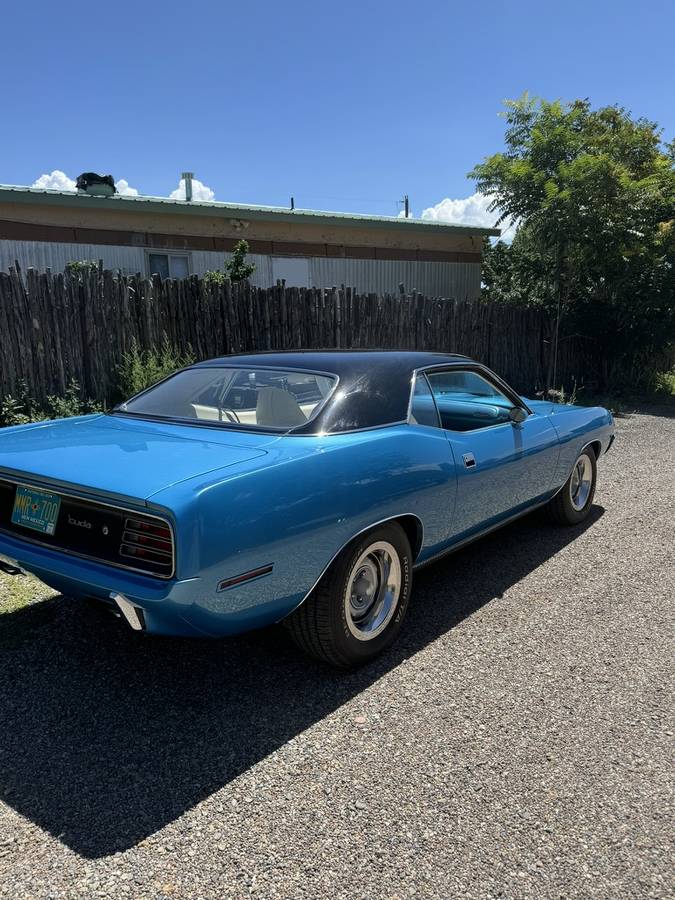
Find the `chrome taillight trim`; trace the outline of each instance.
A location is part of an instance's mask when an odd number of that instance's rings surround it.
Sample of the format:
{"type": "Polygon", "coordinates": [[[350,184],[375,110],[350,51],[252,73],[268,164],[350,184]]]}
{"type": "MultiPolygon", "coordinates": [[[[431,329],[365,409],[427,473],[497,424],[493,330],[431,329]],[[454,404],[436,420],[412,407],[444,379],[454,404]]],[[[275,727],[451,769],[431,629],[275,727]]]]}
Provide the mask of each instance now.
{"type": "MultiPolygon", "coordinates": [[[[139,545],[124,544],[123,542],[120,546],[119,555],[128,558],[136,559],[143,558],[130,551],[130,550],[139,545]]],[[[171,564],[171,559],[169,558],[164,562],[160,559],[151,559],[148,561],[160,566],[171,564]]],[[[147,548],[140,548],[146,550],[147,554],[153,554],[156,552],[151,549],[147,548]]],[[[161,576],[160,573],[153,572],[148,572],[148,574],[161,576]]],[[[138,570],[142,572],[146,570],[138,570]]]]}
{"type": "Polygon", "coordinates": [[[170,557],[172,543],[170,539],[160,538],[154,535],[125,528],[122,536],[121,543],[126,544],[140,546],[145,546],[144,541],[135,540],[136,537],[144,539],[148,541],[153,541],[165,547],[156,547],[148,545],[149,549],[153,549],[160,553],[167,553],[170,557]]]}

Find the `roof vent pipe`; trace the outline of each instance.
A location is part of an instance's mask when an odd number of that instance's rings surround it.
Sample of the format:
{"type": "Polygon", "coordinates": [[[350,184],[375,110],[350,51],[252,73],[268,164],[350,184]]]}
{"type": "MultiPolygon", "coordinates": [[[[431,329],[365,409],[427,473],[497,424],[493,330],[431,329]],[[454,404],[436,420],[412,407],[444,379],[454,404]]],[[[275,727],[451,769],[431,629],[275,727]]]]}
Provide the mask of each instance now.
{"type": "Polygon", "coordinates": [[[194,173],[190,172],[183,172],[181,177],[184,181],[185,189],[185,199],[188,203],[192,201],[193,194],[192,189],[192,182],[194,177],[194,173]]]}

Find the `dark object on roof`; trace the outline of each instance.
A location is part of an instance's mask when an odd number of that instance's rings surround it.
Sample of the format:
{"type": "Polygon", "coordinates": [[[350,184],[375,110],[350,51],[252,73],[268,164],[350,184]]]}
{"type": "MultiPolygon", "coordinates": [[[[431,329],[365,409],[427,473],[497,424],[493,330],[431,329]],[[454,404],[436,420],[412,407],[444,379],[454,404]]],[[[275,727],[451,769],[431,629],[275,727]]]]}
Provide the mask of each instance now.
{"type": "Polygon", "coordinates": [[[87,172],[79,175],[76,181],[76,188],[89,193],[103,195],[111,195],[116,193],[116,189],[113,177],[110,175],[102,175],[91,172],[87,172]]]}

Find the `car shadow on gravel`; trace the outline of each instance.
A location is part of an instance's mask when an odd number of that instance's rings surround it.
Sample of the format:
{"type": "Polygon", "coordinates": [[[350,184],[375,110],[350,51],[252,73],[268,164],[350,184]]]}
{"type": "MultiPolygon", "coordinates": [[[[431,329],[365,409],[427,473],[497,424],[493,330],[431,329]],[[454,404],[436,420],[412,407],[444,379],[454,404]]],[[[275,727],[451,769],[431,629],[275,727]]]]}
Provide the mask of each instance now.
{"type": "Polygon", "coordinates": [[[534,514],[417,573],[414,597],[403,634],[394,649],[368,667],[349,673],[338,673],[302,657],[279,627],[237,638],[211,642],[138,637],[114,617],[61,596],[0,617],[0,799],[85,857],[97,858],[128,849],[172,821],[307,728],[340,707],[388,671],[513,586],[597,522],[604,510],[596,506],[583,526],[572,530],[545,526],[534,514]]]}

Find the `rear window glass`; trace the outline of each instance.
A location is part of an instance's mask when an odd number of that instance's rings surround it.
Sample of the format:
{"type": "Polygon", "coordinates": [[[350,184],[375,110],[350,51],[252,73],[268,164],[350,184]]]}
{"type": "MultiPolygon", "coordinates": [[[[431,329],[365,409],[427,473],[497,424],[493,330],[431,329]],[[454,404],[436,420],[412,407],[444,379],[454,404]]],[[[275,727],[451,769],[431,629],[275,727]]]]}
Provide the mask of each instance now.
{"type": "Polygon", "coordinates": [[[135,415],[202,422],[285,431],[304,425],[316,416],[338,380],[333,376],[290,370],[203,367],[184,370],[136,397],[117,407],[115,411],[135,415]]]}

